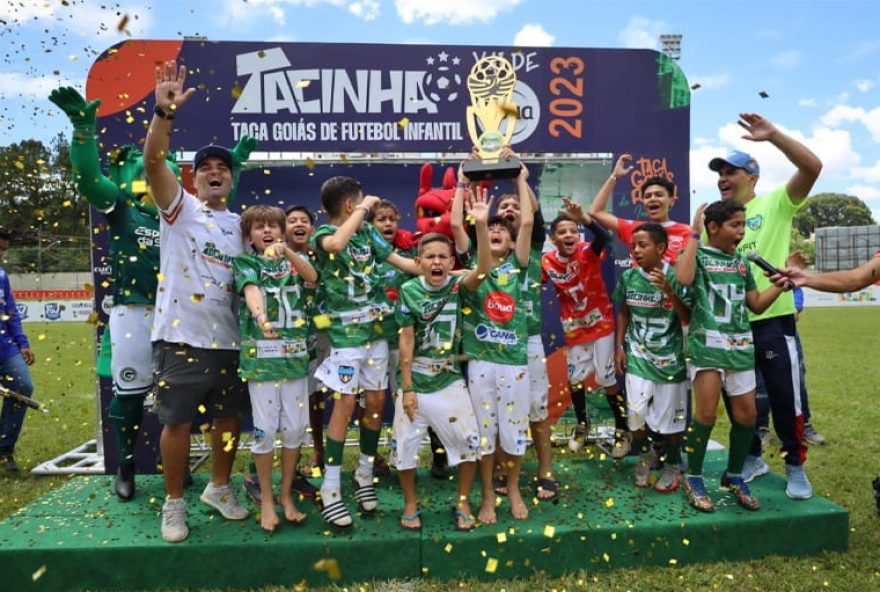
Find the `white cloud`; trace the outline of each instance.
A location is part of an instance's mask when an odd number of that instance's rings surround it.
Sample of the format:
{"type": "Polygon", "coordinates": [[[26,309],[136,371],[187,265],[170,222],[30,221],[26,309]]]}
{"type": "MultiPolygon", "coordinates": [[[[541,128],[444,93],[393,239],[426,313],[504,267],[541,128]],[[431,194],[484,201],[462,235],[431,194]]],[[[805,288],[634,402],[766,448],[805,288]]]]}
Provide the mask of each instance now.
{"type": "Polygon", "coordinates": [[[380,11],[380,5],[378,0],[249,0],[245,2],[238,0],[225,0],[223,10],[217,13],[216,18],[218,25],[225,27],[240,27],[244,24],[252,23],[268,13],[274,23],[278,26],[286,26],[286,9],[290,7],[302,7],[311,8],[322,5],[328,5],[345,9],[351,14],[365,21],[372,21],[377,17],[380,11]]]}
{"type": "Polygon", "coordinates": [[[728,73],[719,73],[721,74],[705,75],[692,75],[688,76],[688,81],[692,84],[700,84],[701,88],[708,90],[722,88],[730,85],[732,81],[732,76],[728,73]]]}
{"type": "MultiPolygon", "coordinates": [[[[721,127],[713,144],[704,144],[692,149],[690,155],[691,190],[695,192],[692,204],[695,209],[698,202],[717,200],[717,174],[708,169],[708,162],[714,157],[723,156],[733,149],[744,151],[755,157],[762,169],[758,189],[759,193],[786,183],[796,169],[785,156],[769,142],[754,142],[742,138],[743,129],[734,122],[721,127]]],[[[816,127],[809,136],[797,130],[789,130],[777,124],[780,129],[808,147],[819,157],[824,166],[820,178],[829,180],[853,177],[853,172],[861,161],[861,157],[854,149],[850,133],[845,130],[816,127]]],[[[880,161],[875,168],[876,180],[880,182],[880,161]]]]}
{"type": "Polygon", "coordinates": [[[874,141],[880,144],[880,106],[868,111],[863,108],[846,105],[836,105],[821,118],[822,124],[832,127],[838,127],[843,123],[858,122],[865,126],[874,141]]]}
{"type": "Polygon", "coordinates": [[[419,21],[427,25],[433,25],[441,23],[452,25],[461,25],[487,23],[494,19],[499,12],[509,9],[520,4],[521,0],[395,0],[395,5],[398,16],[405,23],[410,24],[419,21]]]}
{"type": "Polygon", "coordinates": [[[796,50],[789,50],[778,54],[771,59],[771,63],[778,68],[784,70],[793,70],[799,66],[801,57],[800,52],[796,50]]]}
{"type": "Polygon", "coordinates": [[[658,49],[658,39],[661,34],[670,33],[670,27],[664,21],[658,20],[651,20],[634,14],[630,19],[626,26],[622,31],[618,33],[618,38],[625,47],[629,48],[658,49]]]}
{"type": "Polygon", "coordinates": [[[52,90],[61,86],[74,86],[81,89],[84,87],[83,81],[72,81],[66,76],[55,77],[45,76],[34,77],[18,72],[5,72],[0,74],[0,88],[4,89],[4,97],[19,97],[36,100],[45,100],[52,90]]]}
{"type": "Polygon", "coordinates": [[[549,33],[539,24],[534,23],[530,23],[523,26],[516,34],[513,41],[514,46],[519,47],[527,46],[538,47],[547,47],[552,46],[555,40],[555,36],[549,33]]]}
{"type": "Polygon", "coordinates": [[[803,98],[798,101],[798,105],[802,107],[812,107],[816,105],[816,100],[813,98],[803,98]]]}
{"type": "Polygon", "coordinates": [[[865,93],[872,89],[876,85],[875,81],[867,79],[860,79],[854,82],[856,87],[860,92],[865,93]]]}
{"type": "Polygon", "coordinates": [[[853,167],[851,176],[862,181],[870,183],[880,183],[880,160],[879,160],[869,167],[853,167]]]}
{"type": "Polygon", "coordinates": [[[858,197],[867,203],[870,202],[877,202],[880,206],[880,188],[876,185],[854,185],[847,187],[846,191],[850,194],[858,197]]]}

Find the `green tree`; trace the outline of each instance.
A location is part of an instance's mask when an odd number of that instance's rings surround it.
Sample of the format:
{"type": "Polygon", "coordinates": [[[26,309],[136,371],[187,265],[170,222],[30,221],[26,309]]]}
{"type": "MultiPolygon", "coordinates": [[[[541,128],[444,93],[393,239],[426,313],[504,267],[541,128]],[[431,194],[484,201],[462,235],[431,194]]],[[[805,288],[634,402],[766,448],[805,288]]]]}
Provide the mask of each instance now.
{"type": "Polygon", "coordinates": [[[839,226],[844,227],[870,225],[876,224],[869,208],[862,200],[855,196],[836,193],[822,193],[808,199],[807,204],[794,218],[793,225],[802,236],[809,237],[814,233],[816,228],[839,226]]]}
{"type": "Polygon", "coordinates": [[[88,254],[90,236],[88,220],[89,208],[87,201],[75,193],[68,153],[68,142],[63,134],[59,134],[47,146],[39,140],[27,140],[7,146],[0,146],[0,222],[12,232],[16,246],[10,253],[10,271],[64,271],[82,267],[83,254],[68,254],[63,249],[71,249],[88,254]],[[14,251],[22,249],[21,257],[14,257],[14,251]],[[36,258],[27,252],[32,248],[36,258]]]}

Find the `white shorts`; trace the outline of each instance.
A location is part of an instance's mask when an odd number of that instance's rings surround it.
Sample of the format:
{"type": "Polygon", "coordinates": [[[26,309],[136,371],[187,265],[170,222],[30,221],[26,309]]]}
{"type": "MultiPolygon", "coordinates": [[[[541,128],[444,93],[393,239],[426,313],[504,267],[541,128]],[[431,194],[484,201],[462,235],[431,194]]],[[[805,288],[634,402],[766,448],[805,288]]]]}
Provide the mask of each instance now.
{"type": "Polygon", "coordinates": [[[301,446],[305,439],[309,422],[308,397],[308,379],[303,377],[295,379],[257,381],[251,380],[247,382],[250,398],[254,423],[253,434],[254,439],[251,448],[251,453],[262,454],[273,452],[276,432],[281,434],[282,448],[295,449],[301,446]]]}
{"type": "Polygon", "coordinates": [[[314,374],[315,378],[332,391],[343,394],[356,395],[362,390],[367,391],[378,391],[387,389],[388,346],[386,340],[378,340],[360,347],[340,348],[331,347],[329,355],[322,362],[314,374]]]}
{"type": "Polygon", "coordinates": [[[462,462],[476,461],[479,457],[480,437],[476,418],[468,391],[463,380],[459,380],[438,391],[426,394],[417,393],[418,408],[414,421],[410,421],[403,408],[403,396],[399,392],[395,398],[395,411],[393,427],[392,449],[395,465],[398,470],[415,469],[418,465],[420,447],[429,427],[433,429],[442,443],[447,455],[449,465],[454,466],[462,462]]]}
{"type": "Polygon", "coordinates": [[[529,422],[533,423],[542,421],[548,417],[548,397],[549,385],[546,366],[546,360],[542,337],[538,335],[528,337],[527,353],[530,395],[529,422]]]}
{"type": "Polygon", "coordinates": [[[654,432],[660,434],[675,434],[683,432],[687,426],[687,380],[676,383],[663,383],[653,381],[628,373],[625,376],[628,426],[631,431],[641,430],[646,424],[654,432]]]}
{"type": "Polygon", "coordinates": [[[151,389],[154,382],[154,374],[150,336],[154,318],[154,310],[152,306],[144,305],[117,305],[112,308],[109,315],[109,324],[112,350],[111,359],[111,368],[114,394],[118,396],[145,396],[151,389]]]}
{"type": "Polygon", "coordinates": [[[608,387],[616,385],[614,361],[614,335],[610,334],[591,342],[573,345],[568,348],[567,357],[569,383],[574,385],[581,384],[588,378],[590,374],[595,373],[595,380],[601,387],[608,387]]]}
{"type": "Polygon", "coordinates": [[[734,397],[744,395],[756,389],[756,379],[754,369],[739,371],[728,370],[715,368],[701,368],[688,364],[688,376],[692,385],[698,372],[711,370],[719,373],[721,376],[722,385],[728,396],[734,397]]]}
{"type": "Polygon", "coordinates": [[[468,364],[468,388],[477,420],[480,437],[480,455],[494,454],[496,438],[500,441],[501,448],[510,455],[521,456],[525,454],[528,428],[529,396],[528,366],[505,365],[481,360],[470,360],[468,364]]]}
{"type": "Polygon", "coordinates": [[[315,340],[316,344],[316,359],[310,360],[308,368],[309,377],[309,392],[314,393],[320,389],[321,385],[315,376],[315,372],[320,365],[327,356],[330,349],[329,341],[325,331],[321,331],[316,334],[315,340]]]}

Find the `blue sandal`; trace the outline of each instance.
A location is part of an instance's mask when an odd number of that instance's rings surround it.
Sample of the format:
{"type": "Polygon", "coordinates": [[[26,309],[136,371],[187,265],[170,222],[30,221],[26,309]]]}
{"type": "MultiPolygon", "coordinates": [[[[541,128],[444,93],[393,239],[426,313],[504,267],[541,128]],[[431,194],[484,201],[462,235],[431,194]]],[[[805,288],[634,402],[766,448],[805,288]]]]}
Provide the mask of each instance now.
{"type": "Polygon", "coordinates": [[[413,514],[401,514],[400,518],[401,522],[400,525],[403,530],[408,531],[421,531],[422,526],[420,521],[419,526],[409,526],[405,525],[402,521],[412,521],[420,518],[421,512],[420,510],[416,510],[413,514]]]}
{"type": "Polygon", "coordinates": [[[475,525],[475,518],[471,515],[467,515],[456,507],[452,507],[451,511],[453,523],[456,531],[464,532],[468,532],[474,529],[475,525]],[[461,526],[458,520],[463,520],[471,523],[471,526],[461,526]]]}

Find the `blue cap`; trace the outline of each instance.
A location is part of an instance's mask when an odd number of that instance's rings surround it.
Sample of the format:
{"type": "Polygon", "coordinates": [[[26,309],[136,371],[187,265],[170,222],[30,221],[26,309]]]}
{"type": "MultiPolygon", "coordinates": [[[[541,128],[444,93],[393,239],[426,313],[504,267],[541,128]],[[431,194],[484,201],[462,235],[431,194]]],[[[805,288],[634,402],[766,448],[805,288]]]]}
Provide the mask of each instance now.
{"type": "Polygon", "coordinates": [[[231,171],[233,167],[233,158],[231,152],[227,149],[218,145],[208,145],[199,149],[195,155],[193,162],[193,171],[197,170],[204,159],[210,157],[216,157],[222,160],[231,171]]]}
{"type": "Polygon", "coordinates": [[[750,155],[744,152],[738,151],[732,151],[724,158],[719,157],[713,158],[709,164],[709,168],[715,172],[719,171],[724,164],[728,164],[731,166],[745,170],[748,174],[760,175],[760,170],[757,161],[750,155]]]}

